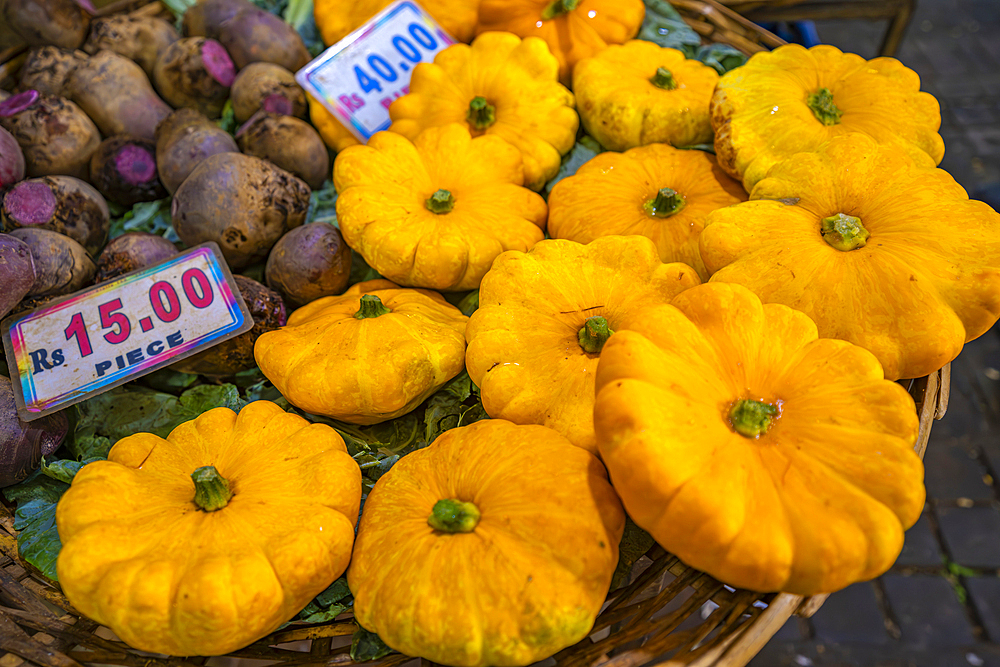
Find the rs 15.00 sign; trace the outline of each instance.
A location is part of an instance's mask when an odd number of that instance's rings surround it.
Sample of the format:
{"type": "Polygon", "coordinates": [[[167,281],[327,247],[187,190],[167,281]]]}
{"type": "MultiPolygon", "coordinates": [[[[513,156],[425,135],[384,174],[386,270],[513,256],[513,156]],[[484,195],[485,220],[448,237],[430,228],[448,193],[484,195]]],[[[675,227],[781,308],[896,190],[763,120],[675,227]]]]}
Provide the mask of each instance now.
{"type": "Polygon", "coordinates": [[[251,329],[254,322],[215,243],[207,243],[157,265],[131,273],[31,311],[6,318],[1,326],[19,416],[26,422],[85,399],[198,352],[251,329]]]}

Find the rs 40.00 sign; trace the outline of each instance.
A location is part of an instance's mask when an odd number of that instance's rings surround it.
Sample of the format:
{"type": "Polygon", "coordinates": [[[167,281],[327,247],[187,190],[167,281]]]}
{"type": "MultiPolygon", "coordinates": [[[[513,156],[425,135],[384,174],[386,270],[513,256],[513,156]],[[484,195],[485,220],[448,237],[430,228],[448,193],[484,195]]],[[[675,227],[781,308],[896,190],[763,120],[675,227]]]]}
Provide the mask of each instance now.
{"type": "Polygon", "coordinates": [[[7,318],[2,324],[4,342],[19,415],[27,422],[182,359],[246,331],[253,327],[253,320],[214,242],[190,250],[158,265],[134,272],[31,311],[7,318]]]}

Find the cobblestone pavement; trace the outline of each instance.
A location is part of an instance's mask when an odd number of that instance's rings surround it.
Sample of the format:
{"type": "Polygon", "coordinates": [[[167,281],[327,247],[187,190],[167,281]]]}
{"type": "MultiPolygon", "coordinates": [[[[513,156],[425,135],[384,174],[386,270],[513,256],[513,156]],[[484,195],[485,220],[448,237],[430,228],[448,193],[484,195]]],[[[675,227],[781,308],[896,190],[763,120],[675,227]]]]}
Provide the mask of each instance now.
{"type": "MultiPolygon", "coordinates": [[[[833,595],[812,619],[792,618],[751,663],[752,667],[785,665],[827,667],[837,666],[902,667],[1000,666],[1000,383],[1000,325],[967,346],[952,367],[951,401],[946,417],[933,426],[925,460],[928,501],[920,521],[907,533],[904,549],[892,571],[873,582],[857,584],[833,595]]],[[[942,165],[974,196],[985,198],[1000,189],[1000,0],[918,0],[918,8],[896,57],[921,76],[922,87],[940,100],[946,153],[942,165]]],[[[816,23],[820,40],[869,58],[874,57],[886,24],[881,22],[834,20],[816,23]]]]}

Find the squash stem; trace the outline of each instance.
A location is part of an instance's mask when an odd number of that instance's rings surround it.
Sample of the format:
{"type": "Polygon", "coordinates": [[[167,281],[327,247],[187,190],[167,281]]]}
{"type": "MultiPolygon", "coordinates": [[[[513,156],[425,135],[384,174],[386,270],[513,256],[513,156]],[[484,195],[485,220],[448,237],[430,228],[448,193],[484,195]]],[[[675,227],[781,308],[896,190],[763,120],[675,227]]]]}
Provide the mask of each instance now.
{"type": "Polygon", "coordinates": [[[233,495],[228,482],[218,471],[214,466],[206,466],[196,469],[191,475],[195,488],[194,502],[201,509],[207,512],[216,511],[225,507],[233,495]]]}
{"type": "Polygon", "coordinates": [[[442,499],[436,502],[428,519],[428,524],[436,530],[452,533],[461,532],[472,532],[482,516],[476,505],[471,502],[465,502],[455,499],[442,499]]]}
{"type": "Polygon", "coordinates": [[[360,299],[360,309],[353,315],[357,319],[375,318],[393,312],[383,304],[378,296],[370,294],[365,294],[360,299]]]}
{"type": "Polygon", "coordinates": [[[443,189],[438,189],[432,196],[425,201],[425,205],[427,209],[436,214],[444,214],[450,212],[453,208],[455,204],[455,200],[450,191],[443,189]]]}
{"type": "Polygon", "coordinates": [[[656,198],[646,201],[643,207],[650,216],[663,218],[671,216],[679,212],[685,207],[686,203],[682,195],[671,188],[662,188],[657,193],[656,198]]]}
{"type": "Polygon", "coordinates": [[[472,125],[475,130],[484,130],[492,125],[496,122],[496,111],[494,106],[490,104],[483,96],[475,96],[469,105],[469,109],[467,113],[467,121],[472,125]]]}
{"type": "Polygon", "coordinates": [[[835,125],[839,123],[843,112],[833,103],[833,94],[829,89],[824,87],[814,93],[810,94],[807,100],[807,105],[812,111],[816,118],[823,124],[827,126],[835,125]]]}
{"type": "Polygon", "coordinates": [[[736,432],[748,438],[756,438],[766,433],[772,422],[774,416],[778,414],[778,408],[774,405],[760,401],[749,399],[740,399],[734,403],[729,413],[729,420],[736,432]]]}
{"type": "Polygon", "coordinates": [[[659,66],[656,71],[655,75],[648,80],[656,87],[666,90],[675,90],[678,86],[676,80],[668,69],[659,66]]]}
{"type": "Polygon", "coordinates": [[[544,8],[541,15],[542,21],[550,20],[576,9],[581,0],[555,0],[544,8]]]}
{"type": "Polygon", "coordinates": [[[579,330],[578,335],[579,344],[584,351],[590,354],[599,354],[607,340],[614,332],[610,328],[606,319],[601,316],[588,317],[583,327],[579,330]]]}
{"type": "Polygon", "coordinates": [[[821,236],[832,247],[841,251],[851,251],[865,246],[870,236],[870,232],[865,228],[859,218],[842,213],[821,219],[821,236]]]}

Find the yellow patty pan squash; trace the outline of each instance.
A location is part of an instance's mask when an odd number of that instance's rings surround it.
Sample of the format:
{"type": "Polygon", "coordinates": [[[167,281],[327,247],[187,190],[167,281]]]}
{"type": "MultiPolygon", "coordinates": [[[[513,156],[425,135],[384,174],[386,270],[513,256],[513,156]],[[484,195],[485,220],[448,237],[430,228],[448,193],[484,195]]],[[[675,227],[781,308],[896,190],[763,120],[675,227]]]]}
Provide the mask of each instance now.
{"type": "Polygon", "coordinates": [[[584,130],[609,150],[620,151],[653,143],[666,143],[679,147],[712,142],[713,134],[709,116],[709,104],[719,76],[715,69],[685,56],[680,50],[661,47],[651,41],[631,40],[621,45],[613,45],[591,57],[580,60],[573,71],[573,89],[584,130]]]}
{"type": "Polygon", "coordinates": [[[226,654],[254,642],[289,620],[344,572],[350,559],[361,495],[361,472],[334,428],[310,423],[266,400],[249,403],[237,414],[227,408],[216,408],[176,427],[166,439],[144,432],[117,441],[105,461],[92,462],[80,470],[57,506],[56,519],[62,547],[57,564],[59,582],[66,596],[81,613],[111,629],[130,646],[145,651],[181,656],[226,654]]]}
{"type": "Polygon", "coordinates": [[[557,174],[562,156],[574,146],[579,122],[572,93],[557,81],[557,63],[543,41],[537,38],[522,39],[510,33],[488,33],[478,36],[470,45],[456,44],[438,53],[433,63],[420,63],[414,69],[410,83],[410,92],[392,103],[389,110],[392,122],[390,130],[414,140],[423,129],[453,123],[465,123],[474,136],[485,134],[496,135],[519,149],[523,155],[524,185],[536,191],[557,174]]]}
{"type": "Polygon", "coordinates": [[[543,426],[518,426],[502,420],[487,420],[443,432],[429,447],[405,456],[380,478],[367,498],[348,577],[358,623],[404,654],[455,667],[524,666],[547,657],[587,636],[605,599],[618,558],[618,545],[624,529],[624,512],[599,460],[543,426]]]}
{"type": "Polygon", "coordinates": [[[310,414],[323,415],[354,424],[375,424],[406,414],[464,369],[464,333],[468,318],[436,293],[426,290],[402,289],[386,279],[356,283],[340,296],[322,297],[294,311],[283,328],[260,335],[253,350],[259,368],[290,403],[310,414]]]}
{"type": "Polygon", "coordinates": [[[526,250],[542,239],[548,209],[542,196],[524,187],[521,155],[517,149],[497,136],[485,135],[474,138],[463,124],[453,124],[425,129],[413,142],[394,132],[377,132],[365,146],[350,147],[337,156],[334,167],[334,182],[339,195],[336,205],[339,227],[348,245],[362,255],[367,263],[385,277],[402,285],[449,291],[476,289],[495,258],[506,250],[526,250]]]}
{"type": "Polygon", "coordinates": [[[477,35],[487,31],[508,31],[523,37],[537,37],[543,39],[558,61],[560,81],[567,86],[571,85],[574,65],[581,59],[595,55],[611,44],[620,44],[636,36],[645,16],[645,6],[642,0],[481,0],[477,35]]]}
{"type": "Polygon", "coordinates": [[[925,500],[922,463],[912,448],[919,430],[913,399],[899,384],[886,380],[874,355],[845,341],[820,338],[809,317],[780,304],[762,304],[752,292],[738,285],[709,283],[681,293],[671,304],[648,308],[632,317],[606,344],[597,371],[595,422],[600,452],[629,516],[671,554],[729,585],[759,591],[785,591],[801,595],[824,594],[879,575],[890,567],[902,549],[904,531],[917,521],[925,500]]]}
{"type": "Polygon", "coordinates": [[[854,54],[843,53],[833,46],[821,45],[808,49],[792,44],[756,54],[743,66],[731,70],[719,79],[711,104],[711,120],[715,135],[715,150],[721,166],[734,177],[741,178],[748,193],[775,162],[799,152],[810,152],[829,139],[854,132],[861,132],[908,155],[925,166],[936,166],[944,155],[944,143],[938,132],[941,121],[939,104],[931,94],[920,92],[919,76],[895,59],[882,57],[867,61],[854,54]]]}
{"type": "Polygon", "coordinates": [[[774,166],[751,194],[751,201],[710,213],[699,244],[712,281],[738,283],[752,289],[765,303],[782,303],[808,314],[817,324],[821,337],[844,339],[870,350],[879,360],[888,379],[927,376],[956,357],[965,343],[985,333],[1000,318],[1000,215],[983,202],[969,200],[965,191],[944,170],[914,166],[903,154],[858,134],[834,139],[814,153],[800,154],[774,166]]]}
{"type": "Polygon", "coordinates": [[[662,262],[682,262],[696,269],[703,281],[709,278],[701,257],[698,242],[706,217],[711,211],[744,201],[747,197],[740,184],[723,172],[711,154],[697,150],[680,150],[665,144],[652,144],[631,149],[623,153],[604,152],[582,165],[575,174],[559,181],[549,195],[548,231],[551,237],[588,243],[597,238],[612,235],[642,235],[654,241],[662,262]]]}
{"type": "Polygon", "coordinates": [[[553,428],[576,445],[595,453],[597,449],[593,428],[594,375],[604,341],[634,311],[669,301],[678,293],[700,283],[696,271],[682,263],[662,264],[652,241],[640,236],[607,236],[586,245],[564,240],[544,240],[527,253],[509,252],[499,256],[481,284],[478,309],[472,314],[466,333],[469,344],[466,359],[469,376],[480,389],[483,407],[491,417],[506,419],[519,424],[540,424],[553,428]]]}
{"type": "Polygon", "coordinates": [[[337,152],[341,151],[350,146],[360,143],[347,127],[342,124],[323,104],[307,93],[307,97],[311,122],[327,146],[337,152]]]}
{"type": "MultiPolygon", "coordinates": [[[[334,45],[350,33],[364,24],[376,14],[390,4],[392,0],[314,0],[314,18],[324,43],[328,46],[334,45]]],[[[469,42],[475,33],[479,0],[421,0],[419,3],[450,36],[462,42],[469,42]]]]}

